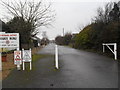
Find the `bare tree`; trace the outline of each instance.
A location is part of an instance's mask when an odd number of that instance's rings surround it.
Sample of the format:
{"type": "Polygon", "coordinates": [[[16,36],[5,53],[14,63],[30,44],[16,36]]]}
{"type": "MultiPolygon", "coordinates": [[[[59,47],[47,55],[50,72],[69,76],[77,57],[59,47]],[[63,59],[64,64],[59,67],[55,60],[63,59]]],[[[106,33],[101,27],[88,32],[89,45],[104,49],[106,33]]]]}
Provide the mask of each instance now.
{"type": "Polygon", "coordinates": [[[34,0],[17,0],[19,1],[15,0],[10,2],[8,2],[1,0],[1,4],[7,9],[9,14],[10,14],[14,17],[21,17],[26,21],[32,25],[31,33],[38,33],[38,29],[35,29],[41,26],[44,26],[51,25],[51,22],[54,21],[55,16],[54,11],[51,10],[51,3],[45,4],[44,4],[42,0],[38,0],[36,3],[34,0]]]}
{"type": "Polygon", "coordinates": [[[97,17],[96,15],[94,19],[92,19],[92,20],[97,23],[101,22],[104,23],[108,23],[110,19],[109,14],[111,11],[113,7],[113,4],[115,3],[110,2],[112,3],[107,3],[104,8],[99,7],[97,10],[97,17]]]}

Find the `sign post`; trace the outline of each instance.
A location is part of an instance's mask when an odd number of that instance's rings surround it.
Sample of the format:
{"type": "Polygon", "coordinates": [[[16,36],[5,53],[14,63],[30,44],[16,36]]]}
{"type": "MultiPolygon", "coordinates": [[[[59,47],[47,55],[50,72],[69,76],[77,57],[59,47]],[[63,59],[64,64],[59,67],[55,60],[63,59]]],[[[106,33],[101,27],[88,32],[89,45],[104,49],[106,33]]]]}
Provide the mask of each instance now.
{"type": "MultiPolygon", "coordinates": [[[[0,33],[0,48],[13,48],[19,50],[19,33],[5,33],[5,32],[2,32],[0,33]]],[[[2,67],[2,61],[0,60],[0,67],[2,67]]],[[[17,65],[18,70],[20,68],[20,65],[17,65]]],[[[2,70],[2,68],[1,69],[2,70]]],[[[1,54],[0,55],[1,55],[1,54]]],[[[1,56],[0,56],[1,57],[1,56]]]]}
{"type": "Polygon", "coordinates": [[[20,70],[20,66],[22,63],[21,51],[14,51],[14,64],[17,65],[18,70],[20,70]]]}
{"type": "Polygon", "coordinates": [[[31,64],[32,60],[31,53],[31,49],[27,50],[22,49],[22,53],[23,61],[23,70],[25,70],[25,62],[29,62],[30,64],[30,70],[32,70],[32,62],[31,64]]]}

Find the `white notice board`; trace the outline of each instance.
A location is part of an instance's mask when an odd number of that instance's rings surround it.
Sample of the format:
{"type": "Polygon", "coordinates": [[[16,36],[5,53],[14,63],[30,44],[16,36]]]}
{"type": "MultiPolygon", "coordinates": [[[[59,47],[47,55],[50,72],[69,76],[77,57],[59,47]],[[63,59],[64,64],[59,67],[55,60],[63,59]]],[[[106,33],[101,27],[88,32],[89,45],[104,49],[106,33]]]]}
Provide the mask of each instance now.
{"type": "Polygon", "coordinates": [[[32,61],[31,54],[31,49],[29,50],[24,50],[23,48],[22,52],[23,62],[31,62],[32,61]]]}
{"type": "Polygon", "coordinates": [[[0,33],[0,48],[19,48],[19,33],[0,33]]]}

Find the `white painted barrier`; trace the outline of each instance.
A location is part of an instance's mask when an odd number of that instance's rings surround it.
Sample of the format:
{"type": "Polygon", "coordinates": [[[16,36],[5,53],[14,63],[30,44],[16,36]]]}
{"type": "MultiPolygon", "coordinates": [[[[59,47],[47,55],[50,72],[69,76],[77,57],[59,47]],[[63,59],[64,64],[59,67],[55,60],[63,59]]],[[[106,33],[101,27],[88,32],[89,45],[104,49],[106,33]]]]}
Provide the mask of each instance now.
{"type": "Polygon", "coordinates": [[[117,60],[117,44],[115,43],[104,43],[102,44],[103,46],[103,52],[105,52],[105,46],[107,46],[114,55],[115,60],[117,60]],[[109,46],[109,45],[113,45],[114,46],[114,50],[112,50],[109,46]]]}
{"type": "Polygon", "coordinates": [[[56,69],[59,69],[58,62],[58,47],[59,46],[55,45],[55,65],[56,69]]]}

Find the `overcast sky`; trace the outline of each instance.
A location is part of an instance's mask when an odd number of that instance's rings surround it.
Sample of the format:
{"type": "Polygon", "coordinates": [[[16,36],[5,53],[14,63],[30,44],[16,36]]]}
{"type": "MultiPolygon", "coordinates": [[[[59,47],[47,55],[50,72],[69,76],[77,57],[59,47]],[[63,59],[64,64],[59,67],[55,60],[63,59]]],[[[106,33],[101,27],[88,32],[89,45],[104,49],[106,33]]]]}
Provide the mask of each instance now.
{"type": "Polygon", "coordinates": [[[114,0],[52,0],[53,2],[53,7],[56,13],[56,17],[55,22],[51,25],[53,25],[53,27],[47,28],[43,28],[40,30],[48,32],[47,33],[47,35],[49,39],[53,39],[58,35],[63,35],[63,29],[64,27],[65,33],[68,32],[75,33],[79,32],[79,27],[83,27],[91,22],[91,18],[92,18],[96,15],[96,11],[98,7],[103,7],[106,3],[112,1],[116,1],[114,0]]]}
{"type": "Polygon", "coordinates": [[[47,33],[47,35],[49,39],[53,39],[58,35],[63,35],[63,27],[65,31],[65,33],[68,32],[75,33],[79,32],[79,27],[82,27],[90,23],[91,22],[91,18],[92,18],[96,15],[96,11],[98,7],[103,7],[107,2],[114,1],[119,1],[117,0],[51,0],[52,2],[52,7],[55,11],[56,15],[55,22],[52,23],[53,27],[45,28],[41,28],[39,29],[40,33],[39,37],[41,37],[41,35],[42,31],[46,31],[47,33]]]}

